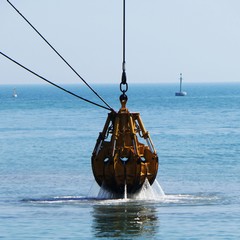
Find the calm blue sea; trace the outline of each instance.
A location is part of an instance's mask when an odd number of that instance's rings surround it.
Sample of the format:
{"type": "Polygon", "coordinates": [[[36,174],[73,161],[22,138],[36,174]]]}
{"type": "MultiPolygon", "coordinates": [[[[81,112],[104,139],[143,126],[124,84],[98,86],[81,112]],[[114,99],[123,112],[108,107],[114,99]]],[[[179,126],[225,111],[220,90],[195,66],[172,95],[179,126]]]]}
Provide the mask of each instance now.
{"type": "MultiPolygon", "coordinates": [[[[140,85],[130,84],[128,94],[129,100],[127,105],[130,111],[139,112],[146,128],[149,132],[159,156],[159,169],[157,180],[166,196],[154,196],[144,199],[98,199],[98,188],[92,175],[90,158],[97,138],[104,125],[108,111],[83,102],[49,85],[36,85],[0,86],[0,239],[205,239],[240,239],[240,83],[230,84],[184,84],[184,89],[189,93],[184,97],[175,97],[174,93],[178,90],[178,84],[140,85]],[[13,87],[17,90],[18,98],[12,98],[13,87]]],[[[119,98],[120,93],[118,84],[114,85],[97,85],[93,86],[108,103],[116,110],[120,107],[119,98]]],[[[66,85],[65,87],[84,97],[100,102],[82,85],[66,85]]]]}

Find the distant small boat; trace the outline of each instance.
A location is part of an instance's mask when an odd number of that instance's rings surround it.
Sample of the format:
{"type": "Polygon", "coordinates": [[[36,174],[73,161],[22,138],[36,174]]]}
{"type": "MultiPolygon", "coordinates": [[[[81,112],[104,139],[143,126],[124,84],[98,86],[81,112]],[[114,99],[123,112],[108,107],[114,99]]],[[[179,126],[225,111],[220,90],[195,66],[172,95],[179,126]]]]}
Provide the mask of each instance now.
{"type": "Polygon", "coordinates": [[[16,90],[17,89],[13,89],[13,92],[12,97],[17,98],[18,96],[16,90]]]}
{"type": "Polygon", "coordinates": [[[186,96],[187,94],[187,92],[183,91],[182,90],[182,73],[180,73],[180,91],[175,93],[175,96],[186,96]]]}

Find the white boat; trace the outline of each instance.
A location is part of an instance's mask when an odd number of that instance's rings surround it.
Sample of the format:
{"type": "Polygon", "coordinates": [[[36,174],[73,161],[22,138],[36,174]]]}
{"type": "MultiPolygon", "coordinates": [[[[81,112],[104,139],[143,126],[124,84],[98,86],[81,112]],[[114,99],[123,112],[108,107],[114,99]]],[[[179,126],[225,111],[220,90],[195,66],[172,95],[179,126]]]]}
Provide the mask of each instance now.
{"type": "Polygon", "coordinates": [[[18,96],[16,92],[16,89],[14,87],[12,97],[17,98],[18,96]]]}
{"type": "Polygon", "coordinates": [[[183,91],[182,90],[182,73],[180,73],[180,91],[175,93],[175,96],[186,96],[187,94],[187,92],[183,91]]]}

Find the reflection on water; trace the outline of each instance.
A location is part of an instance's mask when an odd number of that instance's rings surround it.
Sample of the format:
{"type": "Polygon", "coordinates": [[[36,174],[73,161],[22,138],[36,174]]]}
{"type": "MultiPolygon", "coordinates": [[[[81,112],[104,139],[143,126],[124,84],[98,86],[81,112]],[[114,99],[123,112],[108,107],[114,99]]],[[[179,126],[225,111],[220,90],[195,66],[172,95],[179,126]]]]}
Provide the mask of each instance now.
{"type": "Polygon", "coordinates": [[[93,208],[93,214],[92,212],[93,220],[93,224],[92,226],[95,237],[99,237],[120,238],[135,236],[150,237],[154,236],[158,231],[159,226],[159,222],[156,214],[156,210],[153,206],[149,206],[143,203],[141,206],[141,202],[130,202],[122,202],[118,204],[104,205],[95,205],[93,208]]]}

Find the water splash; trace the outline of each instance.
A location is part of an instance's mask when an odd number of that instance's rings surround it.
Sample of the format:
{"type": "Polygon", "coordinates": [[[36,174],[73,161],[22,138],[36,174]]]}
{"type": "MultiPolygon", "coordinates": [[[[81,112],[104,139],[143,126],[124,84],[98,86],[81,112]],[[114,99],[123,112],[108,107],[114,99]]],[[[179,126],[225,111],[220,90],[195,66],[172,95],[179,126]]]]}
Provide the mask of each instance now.
{"type": "Polygon", "coordinates": [[[114,199],[118,198],[115,193],[113,193],[109,191],[103,187],[102,186],[97,194],[97,196],[89,196],[92,197],[96,197],[98,199],[114,199]]]}
{"type": "Polygon", "coordinates": [[[133,194],[130,196],[132,199],[141,200],[157,200],[162,199],[165,195],[165,194],[162,188],[156,179],[153,185],[150,185],[149,181],[146,179],[141,189],[138,193],[133,194]]]}
{"type": "Polygon", "coordinates": [[[150,185],[149,181],[146,179],[142,187],[137,193],[131,194],[127,194],[127,185],[125,185],[124,195],[121,195],[110,192],[102,186],[101,188],[97,186],[94,184],[91,188],[88,195],[89,198],[104,199],[123,199],[128,200],[126,199],[145,200],[159,200],[159,199],[164,197],[165,195],[164,191],[156,179],[154,183],[155,184],[151,185],[150,185]]]}
{"type": "Polygon", "coordinates": [[[156,179],[152,185],[146,180],[142,187],[140,191],[134,194],[127,194],[126,187],[125,185],[125,193],[121,195],[110,192],[103,187],[100,188],[96,182],[94,181],[87,196],[59,196],[43,198],[37,198],[35,199],[31,198],[21,200],[26,203],[49,204],[83,204],[88,203],[113,205],[118,204],[129,202],[143,201],[146,202],[153,202],[161,205],[162,206],[168,206],[173,204],[180,205],[195,205],[218,204],[227,201],[218,194],[214,193],[176,194],[165,194],[161,186],[156,179]]]}
{"type": "Polygon", "coordinates": [[[148,181],[143,184],[142,188],[138,193],[132,194],[123,194],[120,196],[108,191],[102,187],[100,188],[94,180],[94,182],[87,196],[59,196],[39,198],[27,198],[20,200],[25,203],[44,204],[82,204],[91,203],[99,205],[120,205],[127,202],[134,203],[141,201],[146,202],[144,203],[150,202],[154,204],[161,204],[158,206],[163,206],[178,205],[176,206],[185,205],[193,206],[200,205],[225,203],[230,200],[222,197],[221,194],[215,193],[205,193],[183,194],[165,194],[160,185],[156,180],[153,185],[150,185],[148,181]]]}

